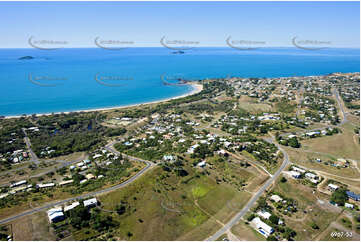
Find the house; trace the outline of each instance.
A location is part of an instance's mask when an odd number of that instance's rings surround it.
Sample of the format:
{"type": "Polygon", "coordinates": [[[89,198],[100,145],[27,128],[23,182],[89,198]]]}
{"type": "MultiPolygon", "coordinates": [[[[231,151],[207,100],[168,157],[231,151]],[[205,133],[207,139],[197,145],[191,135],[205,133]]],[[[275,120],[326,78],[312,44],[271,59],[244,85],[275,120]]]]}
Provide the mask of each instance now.
{"type": "Polygon", "coordinates": [[[345,205],[346,208],[350,208],[353,209],[354,207],[354,205],[346,202],[345,205]]]}
{"type": "Polygon", "coordinates": [[[64,214],[61,207],[55,207],[57,208],[53,208],[47,211],[47,213],[49,220],[50,223],[57,222],[64,220],[65,218],[64,214]]]}
{"type": "Polygon", "coordinates": [[[258,217],[255,217],[251,222],[253,226],[257,229],[257,231],[267,238],[268,236],[274,232],[274,229],[265,223],[258,217]]]}
{"type": "Polygon", "coordinates": [[[92,174],[90,173],[85,176],[87,178],[85,179],[91,180],[89,179],[93,179],[96,177],[92,174]]]}
{"type": "Polygon", "coordinates": [[[73,183],[73,180],[68,180],[60,182],[59,181],[59,186],[65,185],[73,183]]]}
{"type": "Polygon", "coordinates": [[[359,194],[355,194],[355,193],[350,191],[346,191],[346,193],[350,199],[354,200],[355,201],[360,201],[360,195],[359,194]]]}
{"type": "Polygon", "coordinates": [[[94,207],[96,206],[98,202],[96,198],[92,198],[87,200],[86,200],[82,203],[84,203],[84,207],[85,207],[89,208],[94,207]]]}
{"type": "Polygon", "coordinates": [[[292,169],[293,170],[298,172],[302,174],[304,174],[306,171],[302,169],[295,166],[293,166],[292,169]]]}
{"type": "Polygon", "coordinates": [[[276,202],[279,202],[283,200],[280,196],[276,195],[273,195],[269,198],[272,200],[276,202]]]}
{"type": "Polygon", "coordinates": [[[330,183],[329,185],[328,183],[328,189],[332,191],[336,191],[339,187],[336,185],[330,183]]]}
{"type": "Polygon", "coordinates": [[[21,181],[14,183],[10,185],[10,188],[22,185],[27,183],[27,181],[25,180],[21,180],[21,181]]]}
{"type": "Polygon", "coordinates": [[[206,166],[206,161],[202,161],[197,164],[198,167],[202,167],[202,168],[206,166]]]}
{"type": "Polygon", "coordinates": [[[225,150],[221,149],[222,150],[217,151],[217,154],[221,156],[228,156],[228,154],[225,150]]]}
{"type": "Polygon", "coordinates": [[[164,161],[173,162],[175,162],[177,158],[176,156],[168,155],[164,155],[163,158],[164,161]]]}
{"type": "Polygon", "coordinates": [[[47,183],[45,184],[38,184],[36,185],[38,189],[39,188],[45,188],[54,187],[55,185],[55,183],[47,183]]]}
{"type": "Polygon", "coordinates": [[[301,177],[301,174],[299,172],[295,171],[290,171],[290,174],[292,177],[297,179],[301,177]]]}
{"type": "Polygon", "coordinates": [[[271,216],[271,214],[269,212],[265,211],[258,211],[257,214],[258,215],[263,218],[265,219],[269,219],[271,216]]]}
{"type": "Polygon", "coordinates": [[[305,174],[305,177],[312,179],[314,179],[318,176],[312,173],[309,172],[305,174]]]}
{"type": "Polygon", "coordinates": [[[70,205],[64,207],[64,212],[70,211],[71,210],[80,205],[81,204],[77,201],[75,202],[70,205]]]}
{"type": "Polygon", "coordinates": [[[93,157],[93,159],[97,159],[98,158],[103,156],[100,154],[95,154],[93,157]]]}

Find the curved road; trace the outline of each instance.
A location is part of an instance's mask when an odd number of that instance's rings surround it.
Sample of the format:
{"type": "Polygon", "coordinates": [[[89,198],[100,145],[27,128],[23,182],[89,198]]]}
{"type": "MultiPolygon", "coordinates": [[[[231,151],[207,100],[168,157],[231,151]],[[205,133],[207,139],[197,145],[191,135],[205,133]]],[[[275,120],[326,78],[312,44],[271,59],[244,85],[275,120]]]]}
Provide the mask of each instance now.
{"type": "MultiPolygon", "coordinates": [[[[7,223],[24,216],[30,215],[43,210],[53,208],[51,207],[62,205],[71,201],[76,200],[83,199],[94,196],[113,191],[122,188],[131,183],[137,179],[146,172],[152,167],[154,166],[154,163],[144,160],[126,155],[123,155],[129,159],[146,163],[146,166],[135,175],[126,181],[122,183],[108,188],[93,192],[66,199],[60,201],[52,202],[36,208],[29,210],[23,212],[5,219],[0,220],[0,224],[2,224],[7,223]]],[[[120,154],[119,152],[112,149],[111,146],[116,142],[113,142],[105,147],[118,155],[120,154]]]]}
{"type": "Polygon", "coordinates": [[[249,201],[242,210],[235,215],[229,222],[214,234],[205,240],[208,241],[214,241],[216,240],[230,229],[242,219],[242,218],[249,210],[255,203],[267,188],[278,178],[281,173],[289,163],[289,159],[288,155],[276,142],[272,142],[272,139],[264,139],[268,142],[271,142],[275,144],[282,152],[284,156],[284,160],[281,166],[270,179],[268,179],[266,183],[261,187],[249,201]]]}

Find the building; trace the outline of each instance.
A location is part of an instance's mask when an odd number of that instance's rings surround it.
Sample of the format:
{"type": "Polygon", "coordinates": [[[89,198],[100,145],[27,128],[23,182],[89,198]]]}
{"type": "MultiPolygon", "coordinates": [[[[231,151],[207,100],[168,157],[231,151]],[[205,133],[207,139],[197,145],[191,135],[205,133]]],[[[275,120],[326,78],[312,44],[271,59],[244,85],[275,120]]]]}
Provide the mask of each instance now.
{"type": "Polygon", "coordinates": [[[346,193],[350,199],[354,200],[355,201],[360,201],[360,195],[359,194],[355,194],[355,193],[350,191],[346,191],[346,193]]]}
{"type": "Polygon", "coordinates": [[[202,167],[202,168],[206,166],[206,161],[202,161],[197,164],[198,167],[202,167]]]}
{"type": "Polygon", "coordinates": [[[64,212],[70,211],[71,210],[80,205],[81,204],[77,201],[75,202],[70,205],[64,207],[64,212]]]}
{"type": "Polygon", "coordinates": [[[355,206],[349,203],[345,203],[345,207],[348,208],[349,208],[353,209],[354,207],[355,206]]]}
{"type": "Polygon", "coordinates": [[[256,228],[257,231],[267,238],[268,236],[274,232],[274,229],[268,225],[263,222],[258,216],[251,221],[252,225],[256,228]]]}
{"type": "Polygon", "coordinates": [[[55,185],[55,183],[47,183],[45,184],[38,184],[36,185],[38,189],[39,188],[45,188],[54,187],[55,185]]]}
{"type": "Polygon", "coordinates": [[[329,185],[328,183],[328,189],[332,191],[336,191],[339,187],[336,185],[330,183],[329,185]]]}
{"type": "Polygon", "coordinates": [[[279,202],[283,200],[280,196],[276,195],[273,195],[269,198],[272,200],[276,202],[279,202]]]}
{"type": "Polygon", "coordinates": [[[10,188],[23,185],[27,183],[27,181],[25,180],[21,180],[21,181],[14,183],[10,185],[10,188]]]}
{"type": "Polygon", "coordinates": [[[65,185],[73,183],[73,180],[68,180],[60,182],[59,181],[59,186],[65,185]]]}
{"type": "Polygon", "coordinates": [[[98,202],[96,198],[92,198],[87,200],[86,200],[82,203],[84,203],[84,207],[85,207],[89,208],[94,207],[96,206],[98,202]]]}
{"type": "Polygon", "coordinates": [[[47,213],[49,220],[50,223],[57,222],[61,221],[65,219],[65,216],[64,215],[61,207],[55,207],[57,208],[53,208],[47,211],[47,213]]]}
{"type": "Polygon", "coordinates": [[[263,218],[265,219],[269,219],[271,216],[271,214],[269,212],[265,211],[258,211],[257,214],[258,215],[263,218]]]}
{"type": "Polygon", "coordinates": [[[290,174],[292,177],[297,179],[301,177],[301,174],[299,172],[295,171],[290,171],[290,174]]]}
{"type": "Polygon", "coordinates": [[[95,179],[95,176],[92,174],[90,173],[86,175],[86,177],[85,175],[86,179],[90,180],[91,179],[95,179]]]}
{"type": "Polygon", "coordinates": [[[306,171],[300,168],[293,166],[292,169],[293,170],[298,172],[302,174],[304,174],[306,171]]]}

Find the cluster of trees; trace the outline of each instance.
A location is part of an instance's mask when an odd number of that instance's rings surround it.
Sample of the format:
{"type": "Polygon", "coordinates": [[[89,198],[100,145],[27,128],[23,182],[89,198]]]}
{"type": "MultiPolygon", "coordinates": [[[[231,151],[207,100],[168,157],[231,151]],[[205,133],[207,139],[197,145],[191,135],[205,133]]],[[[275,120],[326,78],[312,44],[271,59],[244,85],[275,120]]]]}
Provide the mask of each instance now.
{"type": "Polygon", "coordinates": [[[348,197],[345,188],[340,188],[338,189],[332,193],[331,198],[330,200],[336,204],[338,204],[340,206],[344,206],[345,202],[349,201],[348,200],[348,197]]]}
{"type": "Polygon", "coordinates": [[[37,121],[40,125],[40,131],[29,134],[34,152],[40,157],[54,157],[62,155],[66,155],[74,152],[87,151],[104,143],[105,141],[104,137],[116,136],[124,134],[127,131],[123,128],[117,128],[119,129],[105,127],[97,124],[102,117],[96,113],[86,113],[82,114],[74,113],[66,115],[57,115],[40,117],[37,121]],[[49,154],[45,148],[49,147],[48,150],[53,150],[55,151],[49,154]]]}
{"type": "Polygon", "coordinates": [[[289,146],[293,148],[300,148],[301,146],[301,145],[298,140],[297,137],[293,137],[288,139],[283,139],[279,136],[277,137],[276,137],[279,144],[286,146],[289,146]]]}

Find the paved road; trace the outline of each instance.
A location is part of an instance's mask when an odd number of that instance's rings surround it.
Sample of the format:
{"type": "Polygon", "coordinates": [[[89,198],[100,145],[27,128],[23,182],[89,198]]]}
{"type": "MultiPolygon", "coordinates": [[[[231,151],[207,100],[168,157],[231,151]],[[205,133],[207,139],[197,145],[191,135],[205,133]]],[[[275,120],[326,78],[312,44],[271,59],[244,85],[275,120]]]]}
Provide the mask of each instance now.
{"type": "Polygon", "coordinates": [[[303,95],[304,91],[304,84],[303,82],[299,93],[300,96],[299,101],[299,102],[297,106],[296,118],[297,116],[298,118],[300,111],[301,107],[304,97],[303,95]]]}
{"type": "Polygon", "coordinates": [[[277,144],[271,139],[264,139],[268,142],[271,142],[275,144],[282,152],[284,155],[284,160],[281,166],[272,177],[270,177],[267,181],[258,191],[245,206],[242,210],[235,215],[228,223],[214,234],[205,240],[208,241],[214,241],[216,240],[228,230],[232,228],[234,225],[238,223],[240,219],[244,216],[255,203],[267,188],[278,178],[281,173],[289,163],[289,158],[287,153],[277,144]]]}
{"type": "MultiPolygon", "coordinates": [[[[26,211],[13,216],[0,220],[0,224],[4,224],[12,221],[21,217],[33,214],[37,212],[52,208],[52,207],[62,205],[71,201],[75,200],[84,199],[90,197],[92,197],[109,192],[122,188],[131,183],[137,179],[146,172],[152,167],[154,166],[154,163],[130,156],[127,155],[123,155],[129,159],[146,163],[146,166],[135,175],[126,181],[122,183],[108,188],[78,196],[66,199],[60,201],[52,202],[36,208],[29,210],[26,211]]],[[[110,143],[112,144],[107,145],[107,149],[109,149],[109,147],[113,150],[111,147],[115,142],[110,143]]],[[[115,154],[119,154],[119,152],[114,150],[115,154]]]]}
{"type": "Polygon", "coordinates": [[[339,95],[339,93],[336,89],[336,87],[333,91],[333,93],[335,96],[341,112],[343,117],[343,119],[340,123],[339,126],[340,126],[347,122],[348,121],[347,118],[347,114],[344,109],[342,103],[341,99],[339,95]]]}
{"type": "Polygon", "coordinates": [[[32,160],[35,164],[39,164],[40,162],[37,156],[33,151],[31,148],[31,143],[29,138],[26,132],[25,128],[22,128],[22,130],[25,136],[24,139],[28,149],[31,157],[31,162],[32,160]]]}

